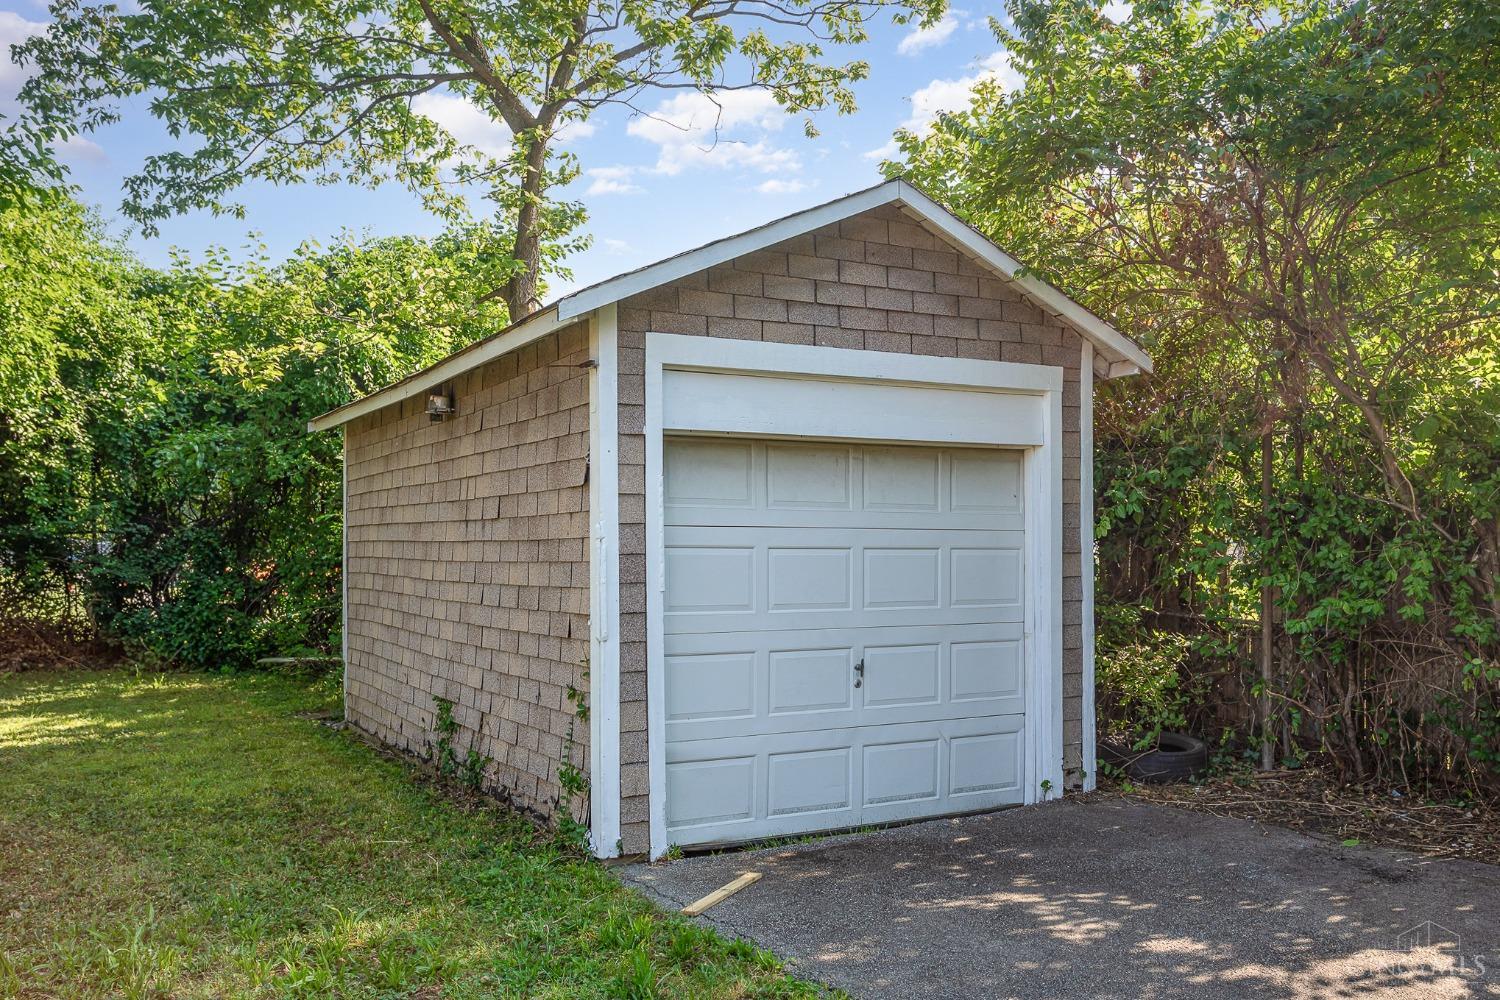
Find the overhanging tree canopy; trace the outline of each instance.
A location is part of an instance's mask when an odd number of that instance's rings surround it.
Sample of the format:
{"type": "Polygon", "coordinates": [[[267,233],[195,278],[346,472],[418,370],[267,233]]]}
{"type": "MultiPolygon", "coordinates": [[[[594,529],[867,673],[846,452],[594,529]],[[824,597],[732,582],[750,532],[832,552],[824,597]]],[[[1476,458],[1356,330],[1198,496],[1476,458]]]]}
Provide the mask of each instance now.
{"type": "Polygon", "coordinates": [[[570,247],[567,238],[581,220],[581,206],[549,198],[549,191],[577,174],[575,158],[556,150],[559,131],[610,105],[636,109],[644,92],[667,89],[766,89],[788,113],[854,109],[851,83],[867,76],[866,62],[829,62],[824,46],[862,42],[870,14],[886,8],[899,20],[931,21],[942,14],[946,0],[533,0],[486,3],[458,0],[149,0],[134,7],[59,0],[49,30],[18,49],[39,71],[24,87],[22,100],[52,135],[93,129],[116,119],[120,98],[149,94],[152,112],[189,145],[152,156],[127,184],[126,213],[147,227],[171,214],[195,208],[238,214],[232,192],[246,181],[375,183],[395,179],[421,195],[430,208],[449,217],[462,211],[461,188],[481,184],[513,232],[514,270],[500,290],[514,320],[535,309],[541,275],[570,247]],[[511,134],[511,148],[501,156],[466,147],[413,102],[439,90],[460,96],[511,134]]]}
{"type": "Polygon", "coordinates": [[[1143,0],[1110,17],[1102,0],[1011,0],[995,34],[1025,85],[982,84],[971,107],[943,117],[929,134],[903,136],[904,163],[889,166],[928,187],[1055,282],[1112,313],[1150,346],[1158,374],[1146,384],[1111,387],[1100,398],[1102,513],[1113,521],[1102,566],[1137,573],[1124,597],[1163,597],[1169,612],[1236,622],[1256,613],[1253,594],[1263,587],[1277,596],[1286,632],[1299,638],[1296,660],[1274,689],[1362,774],[1368,767],[1500,770],[1500,252],[1500,7],[1484,0],[1301,0],[1208,4],[1185,0],[1143,0]]]}

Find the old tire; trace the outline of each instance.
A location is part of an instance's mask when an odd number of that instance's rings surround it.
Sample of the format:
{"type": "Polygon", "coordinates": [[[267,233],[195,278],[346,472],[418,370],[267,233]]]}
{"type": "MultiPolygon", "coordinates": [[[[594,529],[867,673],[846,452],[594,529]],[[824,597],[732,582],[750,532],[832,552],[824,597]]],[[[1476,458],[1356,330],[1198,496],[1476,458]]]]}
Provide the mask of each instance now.
{"type": "Polygon", "coordinates": [[[1118,745],[1100,744],[1100,757],[1123,769],[1130,778],[1140,782],[1161,783],[1188,780],[1206,769],[1208,761],[1207,746],[1203,741],[1185,734],[1163,732],[1159,736],[1156,749],[1141,751],[1123,749],[1118,745]]]}

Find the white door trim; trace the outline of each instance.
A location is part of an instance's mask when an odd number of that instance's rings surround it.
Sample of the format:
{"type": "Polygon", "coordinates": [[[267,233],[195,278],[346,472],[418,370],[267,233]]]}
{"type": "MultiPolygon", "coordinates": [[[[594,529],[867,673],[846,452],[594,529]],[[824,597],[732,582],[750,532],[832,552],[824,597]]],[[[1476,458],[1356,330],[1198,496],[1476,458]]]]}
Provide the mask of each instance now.
{"type": "Polygon", "coordinates": [[[1027,572],[1033,598],[1026,602],[1027,724],[1029,747],[1025,770],[1025,804],[1031,804],[1060,797],[1063,791],[1062,648],[1062,469],[1064,449],[1061,391],[1047,393],[1044,402],[1044,444],[1026,451],[1023,487],[1026,491],[1025,519],[1027,572]]]}
{"type": "Polygon", "coordinates": [[[342,672],[341,688],[344,720],[349,720],[349,600],[349,554],[350,550],[348,517],[349,511],[350,458],[349,431],[346,427],[341,432],[341,561],[340,572],[341,594],[341,631],[340,644],[342,672]]]}
{"type": "Polygon", "coordinates": [[[1084,791],[1094,790],[1097,783],[1097,743],[1095,677],[1095,645],[1096,641],[1095,604],[1094,446],[1093,429],[1094,347],[1085,339],[1081,349],[1080,380],[1080,459],[1079,482],[1082,628],[1081,755],[1084,791]]]}
{"type": "Polygon", "coordinates": [[[590,354],[595,363],[590,380],[589,500],[590,632],[589,697],[590,711],[590,836],[592,852],[599,858],[616,857],[620,852],[620,700],[619,649],[618,328],[615,304],[601,306],[590,320],[590,354]]]}
{"type": "MultiPolygon", "coordinates": [[[[1026,450],[1026,560],[1032,592],[1027,603],[1027,711],[1028,745],[1023,778],[1027,803],[1062,794],[1062,588],[1062,368],[900,355],[875,352],[650,333],[646,335],[645,392],[645,443],[647,619],[647,695],[651,858],[661,858],[669,849],[666,815],[666,734],[662,604],[665,582],[663,538],[664,532],[663,432],[699,429],[665,425],[664,388],[666,370],[712,371],[750,376],[790,376],[811,379],[808,391],[821,397],[840,393],[838,382],[898,384],[973,391],[1018,393],[1041,397],[1043,433],[1041,443],[1026,450]]],[[[1004,427],[968,426],[961,439],[972,444],[1005,445],[1007,433],[1004,427]]],[[[931,443],[956,443],[951,437],[931,443]]]]}
{"type": "Polygon", "coordinates": [[[647,333],[648,360],[654,354],[659,364],[679,370],[821,378],[1013,392],[1062,391],[1063,372],[1060,367],[925,356],[671,334],[647,333]]]}

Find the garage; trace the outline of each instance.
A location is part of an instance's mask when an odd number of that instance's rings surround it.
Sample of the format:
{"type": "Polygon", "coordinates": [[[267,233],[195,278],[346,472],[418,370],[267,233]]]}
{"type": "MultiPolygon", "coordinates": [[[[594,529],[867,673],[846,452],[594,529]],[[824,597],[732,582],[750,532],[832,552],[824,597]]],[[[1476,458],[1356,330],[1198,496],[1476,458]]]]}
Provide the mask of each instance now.
{"type": "Polygon", "coordinates": [[[1096,383],[1151,370],[1150,357],[1133,341],[905,181],[897,178],[579,289],[403,380],[312,420],[312,430],[343,429],[345,452],[345,704],[348,721],[379,742],[424,755],[442,738],[486,765],[482,787],[540,821],[586,830],[595,855],[661,858],[670,852],[1033,804],[1094,786],[1092,400],[1096,383]]]}
{"type": "Polygon", "coordinates": [[[668,836],[679,846],[760,838],[984,809],[1020,802],[1024,752],[1024,611],[1022,454],[1011,450],[675,436],[665,441],[665,670],[668,836]]]}

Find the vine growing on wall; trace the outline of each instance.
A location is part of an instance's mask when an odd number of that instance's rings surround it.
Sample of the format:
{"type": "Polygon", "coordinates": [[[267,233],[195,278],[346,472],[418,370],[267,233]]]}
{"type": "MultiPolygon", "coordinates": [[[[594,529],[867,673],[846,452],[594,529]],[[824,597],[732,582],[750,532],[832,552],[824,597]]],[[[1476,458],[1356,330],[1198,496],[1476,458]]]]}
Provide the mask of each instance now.
{"type": "Polygon", "coordinates": [[[453,713],[454,701],[434,696],[435,710],[434,730],[436,737],[434,747],[433,762],[441,777],[454,780],[474,793],[482,790],[485,771],[491,762],[490,758],[481,754],[476,747],[470,747],[461,759],[453,743],[459,727],[453,713]]]}
{"type": "MultiPolygon", "coordinates": [[[[581,849],[588,848],[590,828],[590,780],[581,763],[581,754],[576,734],[576,727],[581,724],[587,727],[590,717],[588,692],[570,684],[566,690],[566,697],[573,710],[564,740],[558,774],[560,792],[557,804],[559,830],[566,841],[581,849]],[[582,819],[577,816],[577,808],[582,808],[582,819]]],[[[590,662],[585,658],[581,666],[582,679],[587,680],[590,662]]]]}

